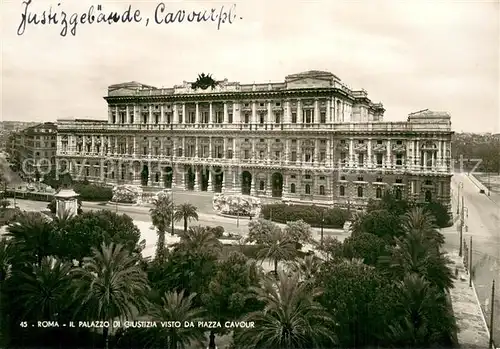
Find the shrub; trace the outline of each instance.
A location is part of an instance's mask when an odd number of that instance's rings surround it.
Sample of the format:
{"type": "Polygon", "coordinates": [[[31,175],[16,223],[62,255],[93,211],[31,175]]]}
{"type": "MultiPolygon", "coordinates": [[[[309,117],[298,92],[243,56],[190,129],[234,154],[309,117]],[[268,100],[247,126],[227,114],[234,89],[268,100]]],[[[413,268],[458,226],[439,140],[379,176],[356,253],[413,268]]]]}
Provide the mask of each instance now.
{"type": "Polygon", "coordinates": [[[432,202],[423,204],[424,209],[432,215],[435,219],[435,224],[440,228],[450,227],[453,223],[449,213],[447,207],[442,204],[438,202],[432,202]]]}
{"type": "Polygon", "coordinates": [[[0,201],[0,207],[4,209],[10,206],[11,204],[12,203],[8,200],[5,199],[1,200],[0,201]]]}
{"type": "Polygon", "coordinates": [[[325,208],[316,206],[275,204],[270,204],[268,205],[263,205],[261,212],[264,218],[268,220],[272,217],[272,221],[285,224],[289,221],[295,221],[302,220],[313,227],[321,227],[323,217],[324,221],[323,227],[327,228],[334,228],[339,229],[343,228],[345,222],[350,218],[350,214],[345,210],[337,208],[325,208]]]}
{"type": "Polygon", "coordinates": [[[74,191],[80,195],[80,199],[86,201],[109,201],[113,198],[112,188],[106,186],[93,184],[75,183],[74,186],[74,191]]]}

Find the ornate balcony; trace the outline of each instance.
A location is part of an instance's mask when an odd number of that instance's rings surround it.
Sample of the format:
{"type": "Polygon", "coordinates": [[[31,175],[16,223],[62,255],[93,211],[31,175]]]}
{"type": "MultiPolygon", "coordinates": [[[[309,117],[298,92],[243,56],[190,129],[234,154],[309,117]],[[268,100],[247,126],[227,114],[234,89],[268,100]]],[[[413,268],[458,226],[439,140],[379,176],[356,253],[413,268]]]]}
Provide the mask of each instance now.
{"type": "Polygon", "coordinates": [[[356,144],[354,148],[356,152],[361,153],[363,153],[367,152],[367,148],[368,149],[366,144],[356,144]]]}
{"type": "Polygon", "coordinates": [[[349,150],[349,146],[346,144],[338,144],[337,147],[338,150],[342,152],[348,152],[349,150]]]}
{"type": "Polygon", "coordinates": [[[402,144],[393,144],[392,147],[392,151],[395,153],[406,153],[406,145],[402,144]]]}
{"type": "Polygon", "coordinates": [[[385,144],[377,144],[373,145],[372,149],[374,153],[382,153],[386,152],[387,148],[385,144]]]}

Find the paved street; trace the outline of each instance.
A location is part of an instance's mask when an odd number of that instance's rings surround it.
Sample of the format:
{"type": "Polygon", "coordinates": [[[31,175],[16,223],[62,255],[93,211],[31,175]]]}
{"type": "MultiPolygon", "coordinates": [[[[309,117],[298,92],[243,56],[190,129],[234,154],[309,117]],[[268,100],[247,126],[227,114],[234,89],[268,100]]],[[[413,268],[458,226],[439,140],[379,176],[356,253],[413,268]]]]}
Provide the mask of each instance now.
{"type": "MultiPolygon", "coordinates": [[[[473,270],[475,273],[474,281],[479,299],[484,309],[489,309],[490,304],[492,279],[495,279],[498,286],[499,285],[500,263],[500,211],[498,206],[484,194],[480,194],[478,189],[465,174],[455,174],[452,179],[453,201],[453,213],[456,214],[456,204],[458,195],[457,190],[459,183],[463,183],[463,189],[460,189],[460,196],[464,194],[464,204],[468,211],[468,219],[466,214],[465,220],[468,227],[468,232],[464,232],[463,236],[469,244],[469,237],[472,236],[473,246],[473,270]]],[[[495,338],[497,343],[500,342],[500,287],[497,287],[496,297],[495,318],[495,338]]],[[[458,248],[458,231],[455,236],[448,228],[446,248],[458,248]]]]}

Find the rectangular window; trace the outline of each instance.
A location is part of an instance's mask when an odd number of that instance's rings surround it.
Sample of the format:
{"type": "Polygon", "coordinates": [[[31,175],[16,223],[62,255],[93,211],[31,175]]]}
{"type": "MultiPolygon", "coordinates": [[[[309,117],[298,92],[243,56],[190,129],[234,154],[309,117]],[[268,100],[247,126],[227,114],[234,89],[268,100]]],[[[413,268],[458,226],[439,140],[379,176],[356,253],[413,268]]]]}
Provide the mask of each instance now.
{"type": "Polygon", "coordinates": [[[294,151],[292,151],[291,154],[291,161],[294,162],[297,160],[297,153],[294,151]]]}
{"type": "Polygon", "coordinates": [[[294,111],[291,115],[292,120],[290,121],[295,124],[296,122],[297,124],[297,113],[295,112],[294,111]]]}

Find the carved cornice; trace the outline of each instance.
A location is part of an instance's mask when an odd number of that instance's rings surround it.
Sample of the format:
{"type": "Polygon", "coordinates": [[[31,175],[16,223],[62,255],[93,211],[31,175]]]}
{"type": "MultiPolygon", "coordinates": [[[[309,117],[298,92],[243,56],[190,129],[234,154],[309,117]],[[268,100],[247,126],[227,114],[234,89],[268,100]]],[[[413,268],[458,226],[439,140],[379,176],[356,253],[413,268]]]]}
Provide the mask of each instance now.
{"type": "Polygon", "coordinates": [[[395,144],[393,144],[392,147],[392,151],[396,153],[405,153],[406,151],[406,145],[400,144],[401,145],[395,144]]]}

